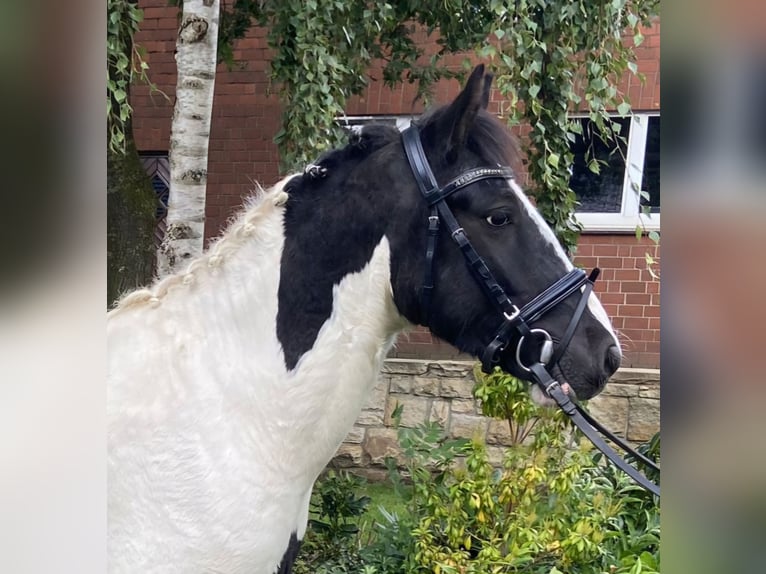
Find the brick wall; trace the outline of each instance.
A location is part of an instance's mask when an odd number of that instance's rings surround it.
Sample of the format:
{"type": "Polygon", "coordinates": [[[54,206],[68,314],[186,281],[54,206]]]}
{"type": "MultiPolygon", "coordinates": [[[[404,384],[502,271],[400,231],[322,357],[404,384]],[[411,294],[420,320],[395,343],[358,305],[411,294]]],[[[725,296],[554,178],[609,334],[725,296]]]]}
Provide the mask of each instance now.
{"type": "MultiPolygon", "coordinates": [[[[269,50],[266,45],[265,30],[255,29],[235,46],[234,56],[237,63],[231,71],[221,64],[217,71],[209,154],[206,236],[215,236],[259,181],[267,186],[278,178],[278,152],[272,140],[279,128],[281,106],[268,77],[269,50]]],[[[626,366],[658,367],[659,347],[659,285],[648,281],[642,254],[653,246],[648,241],[638,242],[634,236],[583,235],[578,262],[590,267],[595,257],[603,273],[596,290],[606,294],[605,305],[626,340],[626,366]]],[[[174,54],[178,20],[176,7],[168,6],[166,0],[140,0],[145,19],[135,41],[146,49],[151,79],[169,98],[150,93],[146,86],[135,86],[130,93],[134,109],[133,132],[140,151],[167,151],[176,82],[174,54]]],[[[660,85],[659,70],[660,23],[644,32],[645,41],[637,50],[639,70],[647,76],[645,85],[628,77],[622,85],[637,111],[659,110],[660,85]]],[[[351,99],[347,108],[348,115],[415,114],[423,111],[422,103],[414,102],[415,88],[407,83],[388,90],[379,82],[372,82],[363,95],[351,99]]],[[[450,358],[460,357],[455,348],[434,339],[427,331],[416,330],[401,338],[394,356],[450,358]]],[[[434,89],[435,102],[448,102],[458,93],[457,82],[440,82],[434,89]]],[[[492,94],[490,112],[502,113],[502,97],[495,89],[492,94]]],[[[463,56],[450,56],[445,63],[456,69],[460,67],[463,56]]],[[[381,77],[373,68],[371,77],[381,77]]],[[[429,39],[423,34],[421,40],[426,43],[429,39]]]]}

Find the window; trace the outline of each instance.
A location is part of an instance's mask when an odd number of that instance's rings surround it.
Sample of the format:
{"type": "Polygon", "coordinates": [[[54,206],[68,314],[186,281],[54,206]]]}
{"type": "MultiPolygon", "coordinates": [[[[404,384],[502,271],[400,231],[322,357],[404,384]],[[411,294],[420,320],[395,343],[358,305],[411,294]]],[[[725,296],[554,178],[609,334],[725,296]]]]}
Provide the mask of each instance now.
{"type": "Polygon", "coordinates": [[[169,162],[167,153],[157,152],[139,152],[139,156],[142,164],[150,179],[157,198],[157,207],[156,212],[157,224],[154,234],[155,245],[158,249],[165,235],[166,227],[166,217],[168,209],[170,172],[169,171],[169,162]]]}
{"type": "Polygon", "coordinates": [[[617,117],[613,119],[616,125],[616,131],[623,139],[616,150],[613,142],[606,144],[590,133],[589,118],[580,118],[583,128],[583,134],[577,136],[571,147],[575,157],[570,184],[581,202],[576,215],[586,231],[633,231],[638,224],[648,229],[659,229],[660,225],[660,135],[660,116],[655,114],[636,114],[629,117],[617,117]],[[586,160],[588,148],[592,148],[593,154],[602,163],[598,174],[591,172],[586,160]],[[649,214],[643,216],[641,206],[647,206],[649,214]]]}
{"type": "Polygon", "coordinates": [[[395,126],[400,131],[406,129],[410,124],[414,116],[392,115],[373,115],[369,116],[342,116],[335,118],[340,126],[354,132],[360,131],[364,125],[371,123],[381,123],[395,126]]]}

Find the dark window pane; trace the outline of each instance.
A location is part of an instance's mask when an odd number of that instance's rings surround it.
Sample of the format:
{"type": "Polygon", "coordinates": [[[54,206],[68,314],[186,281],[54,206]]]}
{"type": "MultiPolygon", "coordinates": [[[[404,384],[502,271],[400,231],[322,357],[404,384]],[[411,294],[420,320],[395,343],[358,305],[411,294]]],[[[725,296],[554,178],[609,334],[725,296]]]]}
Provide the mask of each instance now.
{"type": "Polygon", "coordinates": [[[594,212],[617,213],[621,211],[625,169],[625,157],[627,150],[627,141],[630,130],[630,118],[616,118],[612,121],[620,126],[618,150],[614,141],[606,143],[592,131],[589,119],[580,119],[584,133],[577,136],[571,147],[574,157],[574,161],[570,183],[580,202],[578,212],[594,212]],[[596,174],[589,169],[588,163],[593,157],[604,162],[600,166],[600,173],[596,174]]]}
{"type": "Polygon", "coordinates": [[[660,116],[653,116],[649,118],[647,137],[645,158],[643,171],[642,190],[649,193],[648,199],[642,196],[641,201],[641,205],[650,207],[652,213],[659,213],[660,209],[660,116]]]}

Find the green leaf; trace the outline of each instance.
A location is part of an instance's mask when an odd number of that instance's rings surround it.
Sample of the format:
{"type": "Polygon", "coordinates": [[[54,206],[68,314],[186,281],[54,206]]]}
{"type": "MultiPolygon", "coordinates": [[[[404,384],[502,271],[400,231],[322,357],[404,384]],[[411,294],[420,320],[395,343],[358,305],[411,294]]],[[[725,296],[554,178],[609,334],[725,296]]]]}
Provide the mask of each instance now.
{"type": "Polygon", "coordinates": [[[657,245],[660,241],[660,235],[657,231],[653,230],[648,233],[648,235],[649,239],[653,241],[657,245]]]}
{"type": "Polygon", "coordinates": [[[625,116],[629,114],[631,109],[631,105],[628,102],[624,101],[617,106],[617,111],[620,116],[625,116]]]}
{"type": "Polygon", "coordinates": [[[529,85],[528,90],[529,96],[532,98],[536,98],[541,89],[539,85],[534,84],[530,86],[529,85]]]}

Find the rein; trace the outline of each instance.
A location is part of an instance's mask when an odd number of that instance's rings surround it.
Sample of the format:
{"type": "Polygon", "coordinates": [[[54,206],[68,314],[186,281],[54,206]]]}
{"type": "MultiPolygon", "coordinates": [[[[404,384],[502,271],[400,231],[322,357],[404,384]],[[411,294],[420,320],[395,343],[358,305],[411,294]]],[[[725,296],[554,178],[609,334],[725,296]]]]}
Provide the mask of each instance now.
{"type": "Polygon", "coordinates": [[[486,179],[514,179],[513,171],[509,167],[476,168],[463,173],[441,188],[431,169],[421,143],[418,127],[412,123],[402,134],[402,140],[409,164],[421,193],[430,208],[423,289],[421,297],[422,308],[427,323],[433,289],[433,265],[441,222],[445,225],[451,237],[459,247],[474,278],[502,317],[503,322],[490,342],[481,353],[482,370],[489,374],[499,362],[501,353],[507,349],[513,338],[518,338],[514,355],[518,366],[563,410],[590,441],[614,464],[641,486],[656,496],[660,495],[659,486],[648,479],[616,452],[600,435],[606,436],[632,457],[659,473],[659,468],[655,463],[636,451],[601,425],[565,393],[550,371],[559,361],[567,347],[583,314],[599,272],[597,268],[588,275],[581,269],[572,270],[520,308],[515,305],[495,278],[484,260],[473,247],[445,200],[456,191],[486,179]],[[574,313],[556,349],[549,333],[542,329],[530,327],[533,323],[577,291],[582,291],[574,313]],[[524,343],[535,336],[543,337],[539,361],[528,366],[522,363],[521,354],[524,343]]]}

